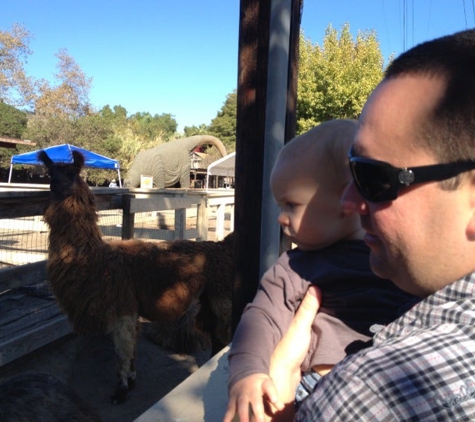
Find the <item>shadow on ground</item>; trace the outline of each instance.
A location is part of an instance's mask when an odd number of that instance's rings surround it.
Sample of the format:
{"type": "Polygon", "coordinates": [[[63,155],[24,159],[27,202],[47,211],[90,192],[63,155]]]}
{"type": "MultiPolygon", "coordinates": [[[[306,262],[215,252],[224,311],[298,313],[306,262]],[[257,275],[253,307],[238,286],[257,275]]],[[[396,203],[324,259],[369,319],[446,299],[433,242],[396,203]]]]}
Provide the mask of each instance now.
{"type": "Polygon", "coordinates": [[[114,389],[116,381],[116,363],[112,342],[106,337],[86,337],[71,335],[0,368],[0,381],[22,372],[33,371],[48,372],[68,382],[84,401],[94,408],[104,422],[132,422],[208,360],[210,351],[199,352],[193,355],[179,355],[163,349],[143,336],[139,337],[136,363],[137,379],[135,389],[130,392],[127,401],[120,405],[112,405],[109,398],[114,389]]]}

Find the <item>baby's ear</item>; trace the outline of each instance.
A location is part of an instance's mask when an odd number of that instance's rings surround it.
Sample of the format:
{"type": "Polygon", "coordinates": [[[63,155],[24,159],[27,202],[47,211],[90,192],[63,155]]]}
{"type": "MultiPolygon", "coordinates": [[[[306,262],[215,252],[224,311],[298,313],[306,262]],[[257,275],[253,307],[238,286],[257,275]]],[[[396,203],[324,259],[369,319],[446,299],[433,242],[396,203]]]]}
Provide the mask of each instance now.
{"type": "Polygon", "coordinates": [[[475,172],[471,172],[467,175],[467,179],[466,183],[470,183],[470,193],[471,197],[469,203],[471,208],[470,213],[470,218],[467,225],[466,231],[466,235],[469,240],[475,241],[475,172]]]}

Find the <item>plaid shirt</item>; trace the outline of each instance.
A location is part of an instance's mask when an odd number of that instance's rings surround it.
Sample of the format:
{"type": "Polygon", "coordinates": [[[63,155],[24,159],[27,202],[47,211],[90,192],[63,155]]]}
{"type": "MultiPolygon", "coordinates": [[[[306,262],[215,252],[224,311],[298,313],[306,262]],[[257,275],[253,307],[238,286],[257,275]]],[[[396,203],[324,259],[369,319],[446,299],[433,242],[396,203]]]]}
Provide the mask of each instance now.
{"type": "Polygon", "coordinates": [[[318,383],[313,393],[302,403],[296,416],[297,421],[475,421],[475,273],[472,273],[423,300],[401,317],[376,334],[372,346],[346,358],[318,383]]]}

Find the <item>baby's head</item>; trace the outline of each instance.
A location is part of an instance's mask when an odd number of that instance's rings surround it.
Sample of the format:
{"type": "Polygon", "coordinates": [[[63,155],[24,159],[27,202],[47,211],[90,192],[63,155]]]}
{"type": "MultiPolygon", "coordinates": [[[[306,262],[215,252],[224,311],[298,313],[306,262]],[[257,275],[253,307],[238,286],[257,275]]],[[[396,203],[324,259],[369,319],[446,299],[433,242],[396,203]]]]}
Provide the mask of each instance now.
{"type": "Polygon", "coordinates": [[[314,250],[323,248],[344,239],[352,239],[361,238],[361,229],[358,215],[343,213],[340,202],[341,196],[351,177],[348,164],[347,154],[353,140],[357,124],[356,120],[339,119],[325,122],[295,138],[283,147],[274,165],[271,175],[271,187],[275,200],[282,210],[278,220],[287,236],[302,250],[314,250]]]}

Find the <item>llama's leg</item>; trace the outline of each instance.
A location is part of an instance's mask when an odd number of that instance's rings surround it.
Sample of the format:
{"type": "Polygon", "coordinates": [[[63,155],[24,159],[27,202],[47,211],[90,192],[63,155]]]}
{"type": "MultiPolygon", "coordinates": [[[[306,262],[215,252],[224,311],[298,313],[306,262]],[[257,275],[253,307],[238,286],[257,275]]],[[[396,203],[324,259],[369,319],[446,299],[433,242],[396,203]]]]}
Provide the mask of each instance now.
{"type": "Polygon", "coordinates": [[[219,333],[220,333],[220,326],[221,322],[218,317],[211,303],[210,297],[207,295],[203,295],[201,298],[201,308],[199,314],[197,315],[196,322],[197,326],[202,328],[200,329],[209,335],[211,343],[211,356],[213,356],[221,350],[226,345],[222,343],[219,333]]]}
{"type": "Polygon", "coordinates": [[[128,391],[134,387],[136,376],[134,359],[135,359],[136,344],[138,320],[137,314],[132,316],[124,316],[120,318],[112,329],[112,338],[114,343],[115,349],[119,364],[118,383],[115,392],[111,399],[114,404],[119,404],[125,402],[128,391]]]}

